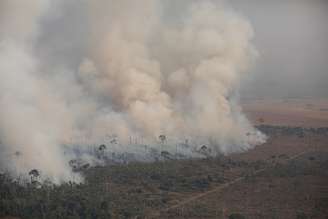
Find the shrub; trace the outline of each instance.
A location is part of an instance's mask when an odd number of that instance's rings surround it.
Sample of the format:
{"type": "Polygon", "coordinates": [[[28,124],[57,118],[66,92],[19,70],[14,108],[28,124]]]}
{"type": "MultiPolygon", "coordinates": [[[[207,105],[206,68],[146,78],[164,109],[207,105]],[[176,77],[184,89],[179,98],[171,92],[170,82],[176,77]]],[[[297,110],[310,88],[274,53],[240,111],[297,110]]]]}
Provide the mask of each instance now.
{"type": "Polygon", "coordinates": [[[229,218],[230,219],[246,219],[246,217],[241,214],[237,213],[234,213],[230,215],[229,218]]]}

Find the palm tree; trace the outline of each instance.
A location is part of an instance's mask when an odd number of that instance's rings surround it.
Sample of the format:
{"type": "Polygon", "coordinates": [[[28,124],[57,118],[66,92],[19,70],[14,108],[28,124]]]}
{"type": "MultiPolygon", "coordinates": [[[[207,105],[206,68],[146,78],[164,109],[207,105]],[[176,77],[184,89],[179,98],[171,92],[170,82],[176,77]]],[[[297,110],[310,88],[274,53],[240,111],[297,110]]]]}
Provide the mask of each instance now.
{"type": "Polygon", "coordinates": [[[159,139],[161,142],[161,151],[160,149],[161,153],[161,156],[162,158],[163,146],[166,140],[166,136],[165,135],[161,135],[160,134],[159,139]]]}
{"type": "Polygon", "coordinates": [[[160,140],[163,145],[166,140],[166,136],[164,135],[160,135],[159,137],[159,141],[160,140]]]}
{"type": "Polygon", "coordinates": [[[106,145],[102,144],[103,145],[100,145],[98,149],[99,151],[103,151],[107,148],[106,145]]]}
{"type": "Polygon", "coordinates": [[[104,154],[107,147],[105,146],[107,145],[101,144],[98,148],[98,157],[99,159],[104,157],[104,154]]]}
{"type": "Polygon", "coordinates": [[[29,173],[29,174],[31,178],[31,183],[32,183],[36,182],[38,178],[40,175],[39,171],[36,169],[32,169],[29,173]]]}

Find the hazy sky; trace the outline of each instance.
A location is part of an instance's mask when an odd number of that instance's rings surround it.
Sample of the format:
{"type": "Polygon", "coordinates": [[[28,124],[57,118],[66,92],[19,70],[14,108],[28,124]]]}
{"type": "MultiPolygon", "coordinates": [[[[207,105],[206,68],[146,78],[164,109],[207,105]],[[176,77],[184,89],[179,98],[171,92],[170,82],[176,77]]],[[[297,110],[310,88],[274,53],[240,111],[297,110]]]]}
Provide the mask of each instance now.
{"type": "Polygon", "coordinates": [[[260,54],[255,67],[253,76],[247,84],[246,82],[243,92],[244,96],[257,96],[292,97],[315,96],[328,97],[328,1],[320,0],[257,1],[253,0],[249,1],[231,0],[232,6],[250,20],[255,31],[255,35],[254,42],[260,54]]]}

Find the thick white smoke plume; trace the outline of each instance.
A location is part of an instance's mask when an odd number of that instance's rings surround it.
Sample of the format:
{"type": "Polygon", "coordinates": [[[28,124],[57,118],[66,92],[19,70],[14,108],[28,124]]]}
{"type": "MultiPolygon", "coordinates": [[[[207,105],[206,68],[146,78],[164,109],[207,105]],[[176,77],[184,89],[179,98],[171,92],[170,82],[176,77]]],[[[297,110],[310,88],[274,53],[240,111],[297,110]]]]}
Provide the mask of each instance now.
{"type": "Polygon", "coordinates": [[[101,144],[106,144],[110,152],[125,152],[131,154],[139,154],[139,159],[147,159],[147,147],[151,149],[149,155],[154,152],[178,150],[178,145],[183,145],[184,155],[193,156],[198,147],[204,145],[209,148],[212,154],[234,152],[248,149],[264,141],[264,136],[255,130],[242,114],[238,102],[238,88],[257,54],[251,43],[253,32],[249,23],[224,5],[207,1],[192,1],[175,5],[174,1],[144,0],[138,1],[122,0],[74,1],[70,3],[59,0],[55,1],[39,0],[26,1],[14,0],[2,0],[0,4],[0,148],[1,171],[9,170],[13,175],[27,174],[31,169],[38,169],[44,177],[57,183],[70,180],[80,180],[79,176],[73,173],[69,164],[70,160],[82,157],[90,162],[100,162],[83,153],[101,144]],[[173,10],[176,5],[180,10],[173,10]]]}

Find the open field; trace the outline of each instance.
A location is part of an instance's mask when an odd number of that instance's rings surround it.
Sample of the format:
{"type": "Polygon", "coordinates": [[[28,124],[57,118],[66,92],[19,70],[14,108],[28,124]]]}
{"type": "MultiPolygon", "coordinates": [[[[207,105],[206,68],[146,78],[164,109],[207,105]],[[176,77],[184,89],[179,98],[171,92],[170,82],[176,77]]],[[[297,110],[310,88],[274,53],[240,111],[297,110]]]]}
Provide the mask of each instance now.
{"type": "Polygon", "coordinates": [[[292,126],[309,127],[328,127],[328,99],[308,99],[285,99],[284,100],[278,99],[265,99],[247,100],[243,101],[242,106],[244,111],[250,120],[251,120],[257,125],[262,123],[274,125],[292,126]]]}

